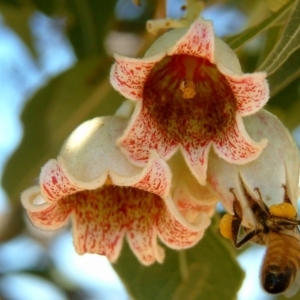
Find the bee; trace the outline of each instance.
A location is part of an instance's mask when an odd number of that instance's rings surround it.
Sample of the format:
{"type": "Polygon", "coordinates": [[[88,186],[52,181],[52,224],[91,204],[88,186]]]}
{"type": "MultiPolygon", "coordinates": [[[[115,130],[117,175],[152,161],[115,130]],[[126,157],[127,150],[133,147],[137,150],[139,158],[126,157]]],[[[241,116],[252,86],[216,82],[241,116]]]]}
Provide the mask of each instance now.
{"type": "Polygon", "coordinates": [[[284,293],[285,296],[289,297],[297,293],[300,283],[300,247],[299,231],[297,225],[300,225],[300,220],[296,219],[297,214],[295,209],[287,195],[285,186],[283,186],[285,193],[284,199],[281,204],[273,205],[269,208],[264,202],[260,193],[259,188],[255,188],[255,192],[257,192],[259,197],[259,201],[251,197],[247,191],[241,178],[242,192],[245,194],[247,203],[256,221],[251,228],[242,225],[243,217],[243,213],[242,208],[235,194],[234,189],[229,190],[234,195],[233,209],[234,215],[227,214],[220,220],[220,230],[222,235],[232,241],[237,249],[249,241],[266,246],[266,251],[261,269],[260,278],[261,284],[265,291],[271,294],[275,294],[284,293]],[[243,235],[240,239],[241,233],[243,235]]]}

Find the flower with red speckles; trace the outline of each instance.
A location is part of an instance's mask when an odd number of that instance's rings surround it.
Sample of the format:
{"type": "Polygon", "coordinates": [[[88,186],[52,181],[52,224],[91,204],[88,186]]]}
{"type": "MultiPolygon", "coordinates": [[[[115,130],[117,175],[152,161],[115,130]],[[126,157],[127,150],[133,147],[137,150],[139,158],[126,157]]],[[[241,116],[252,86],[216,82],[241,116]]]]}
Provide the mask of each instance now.
{"type": "Polygon", "coordinates": [[[208,200],[197,201],[194,196],[195,193],[199,194],[199,189],[194,190],[190,187],[177,186],[171,189],[175,195],[174,199],[170,196],[171,184],[171,172],[166,162],[153,151],[146,166],[142,168],[132,165],[117,147],[115,141],[127,124],[127,119],[114,116],[93,119],[84,123],[75,130],[66,141],[57,159],[53,159],[47,162],[42,169],[39,179],[39,184],[24,191],[21,196],[21,200],[31,221],[36,227],[46,230],[55,230],[62,227],[72,220],[73,234],[75,249],[79,254],[90,253],[97,253],[106,256],[112,262],[116,261],[120,253],[125,235],[132,250],[142,264],[148,265],[156,261],[162,262],[164,258],[164,250],[157,244],[157,237],[168,246],[175,249],[182,249],[190,247],[199,241],[210,222],[210,218],[214,211],[216,199],[204,190],[203,196],[208,200]]]}
{"type": "Polygon", "coordinates": [[[116,61],[112,68],[110,77],[112,86],[128,99],[136,102],[135,109],[127,128],[119,140],[119,144],[122,150],[135,165],[140,166],[146,164],[150,156],[151,149],[155,149],[162,158],[169,159],[179,147],[191,171],[200,184],[205,184],[209,150],[212,146],[218,156],[230,163],[239,164],[244,164],[256,159],[266,145],[266,139],[258,142],[252,140],[246,132],[242,118],[258,111],[268,100],[269,92],[265,73],[243,74],[238,61],[234,53],[225,43],[215,36],[211,22],[198,19],[187,29],[176,29],[168,32],[158,39],[146,53],[144,59],[136,59],[115,55],[116,61]]]}
{"type": "Polygon", "coordinates": [[[264,110],[262,110],[254,115],[245,118],[245,125],[247,130],[252,138],[257,139],[264,137],[268,137],[268,145],[257,159],[245,165],[236,165],[230,164],[218,157],[213,153],[210,154],[207,176],[208,185],[219,195],[219,198],[227,211],[233,214],[233,204],[234,200],[239,201],[243,214],[243,225],[249,228],[256,228],[257,222],[250,208],[245,191],[256,201],[263,201],[267,207],[280,204],[288,200],[296,208],[299,195],[299,177],[300,163],[299,150],[289,132],[279,120],[274,115],[264,110]]]}

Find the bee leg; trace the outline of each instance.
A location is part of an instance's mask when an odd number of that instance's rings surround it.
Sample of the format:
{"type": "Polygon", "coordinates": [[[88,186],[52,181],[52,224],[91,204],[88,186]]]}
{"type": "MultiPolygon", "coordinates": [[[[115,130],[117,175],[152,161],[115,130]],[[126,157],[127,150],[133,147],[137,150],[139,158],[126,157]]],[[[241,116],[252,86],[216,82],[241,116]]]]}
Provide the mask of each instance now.
{"type": "Polygon", "coordinates": [[[269,210],[268,206],[267,206],[263,200],[261,193],[258,187],[257,187],[253,189],[255,190],[253,191],[256,191],[259,196],[259,204],[262,209],[266,212],[270,211],[269,210]]]}
{"type": "Polygon", "coordinates": [[[245,235],[244,235],[242,239],[235,243],[235,247],[238,248],[239,248],[245,244],[245,243],[249,241],[254,237],[262,233],[263,232],[260,228],[259,230],[254,230],[249,232],[245,235]]]}
{"type": "MultiPolygon", "coordinates": [[[[231,231],[232,241],[233,243],[236,248],[239,248],[254,237],[262,232],[262,230],[254,230],[247,233],[239,240],[238,241],[239,237],[241,228],[245,229],[243,228],[245,227],[241,226],[242,219],[235,213],[232,220],[231,227],[231,231]]],[[[240,204],[237,201],[238,205],[240,204]]]]}
{"type": "Polygon", "coordinates": [[[260,217],[259,218],[260,223],[264,224],[265,219],[267,219],[268,215],[268,208],[264,202],[262,198],[262,196],[259,189],[257,188],[253,189],[258,192],[259,197],[259,201],[258,202],[255,198],[254,200],[249,193],[246,188],[243,180],[240,174],[239,176],[241,184],[242,190],[251,210],[256,217],[260,217]]]}
{"type": "Polygon", "coordinates": [[[239,233],[242,228],[245,228],[241,225],[243,217],[242,208],[236,196],[233,188],[231,188],[230,191],[232,193],[234,197],[233,206],[233,210],[234,214],[231,225],[232,237],[232,241],[235,247],[239,248],[254,237],[262,232],[262,230],[254,230],[247,233],[239,240],[239,233]]]}
{"type": "Polygon", "coordinates": [[[287,194],[287,192],[286,185],[282,185],[282,187],[284,190],[285,191],[284,196],[284,201],[283,202],[292,204],[291,200],[290,199],[287,194]]]}

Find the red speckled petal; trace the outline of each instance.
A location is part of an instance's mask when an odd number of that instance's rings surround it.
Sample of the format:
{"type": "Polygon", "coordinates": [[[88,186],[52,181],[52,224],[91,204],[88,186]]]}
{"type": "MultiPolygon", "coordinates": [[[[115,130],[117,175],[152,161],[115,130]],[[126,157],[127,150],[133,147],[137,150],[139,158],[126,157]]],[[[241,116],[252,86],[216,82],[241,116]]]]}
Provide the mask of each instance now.
{"type": "Polygon", "coordinates": [[[160,157],[169,158],[175,151],[177,147],[177,142],[168,138],[168,136],[164,135],[153,122],[146,110],[142,108],[140,103],[137,103],[134,114],[131,119],[132,120],[128,127],[125,131],[123,135],[119,140],[119,144],[123,150],[135,164],[140,165],[144,165],[148,161],[150,154],[150,150],[153,149],[157,151],[160,157]]]}
{"type": "Polygon", "coordinates": [[[171,248],[176,249],[183,249],[191,247],[197,243],[202,237],[204,233],[204,230],[199,230],[191,229],[183,225],[174,218],[169,212],[170,211],[165,211],[164,214],[161,214],[158,220],[158,234],[160,238],[165,244],[171,248]]]}
{"type": "Polygon", "coordinates": [[[151,61],[143,59],[137,59],[125,57],[119,55],[115,55],[116,63],[112,66],[110,76],[110,80],[113,87],[118,91],[125,97],[132,100],[141,100],[143,96],[144,83],[153,66],[154,66],[157,61],[151,61]]]}
{"type": "Polygon", "coordinates": [[[157,243],[157,232],[156,225],[158,216],[166,211],[166,208],[162,199],[152,194],[148,193],[141,194],[136,190],[135,194],[132,194],[131,197],[136,197],[140,194],[144,197],[137,201],[132,198],[131,201],[131,210],[129,210],[129,216],[132,221],[128,227],[128,234],[127,236],[130,247],[140,261],[145,265],[149,265],[156,261],[162,262],[164,258],[164,251],[157,243]]]}
{"type": "Polygon", "coordinates": [[[243,164],[252,161],[259,156],[265,146],[266,146],[267,142],[266,140],[262,140],[258,143],[252,140],[249,136],[246,131],[241,117],[236,115],[237,123],[233,123],[233,126],[229,127],[227,131],[217,140],[216,138],[214,141],[213,146],[216,152],[219,156],[225,160],[230,163],[239,164],[243,164]]]}
{"type": "Polygon", "coordinates": [[[128,242],[132,250],[136,256],[139,260],[141,262],[145,265],[149,265],[157,261],[162,263],[164,258],[164,251],[157,243],[157,235],[156,231],[151,224],[146,224],[150,226],[144,229],[142,233],[138,232],[138,228],[134,228],[136,224],[140,225],[137,221],[132,224],[133,230],[128,232],[128,242]]]}
{"type": "Polygon", "coordinates": [[[189,168],[200,184],[205,185],[206,183],[206,174],[208,162],[208,156],[210,148],[210,141],[205,142],[201,146],[199,142],[192,145],[191,144],[187,145],[183,145],[181,149],[182,153],[189,168]]]}
{"type": "Polygon", "coordinates": [[[106,186],[97,190],[86,192],[81,192],[70,196],[76,204],[76,208],[73,212],[73,230],[74,242],[76,250],[79,254],[90,253],[97,253],[106,256],[112,262],[116,261],[122,248],[124,234],[127,232],[127,236],[130,246],[137,257],[142,263],[147,265],[152,263],[156,260],[163,261],[163,254],[158,246],[156,242],[156,219],[160,209],[164,209],[163,200],[156,195],[138,189],[130,188],[124,188],[113,186],[106,186]]]}
{"type": "Polygon", "coordinates": [[[33,212],[27,211],[29,217],[34,226],[44,230],[56,230],[66,225],[69,219],[71,208],[58,205],[54,205],[52,204],[53,205],[48,205],[42,209],[43,210],[33,212]]]}
{"type": "Polygon", "coordinates": [[[149,163],[145,169],[145,173],[142,178],[139,179],[139,182],[133,185],[132,186],[158,195],[162,197],[166,196],[169,192],[170,187],[171,183],[171,173],[169,168],[165,161],[159,158],[154,153],[150,159],[149,163]]]}
{"type": "Polygon", "coordinates": [[[214,32],[213,27],[210,21],[199,20],[194,22],[185,35],[177,42],[175,46],[172,50],[172,52],[168,53],[169,55],[180,54],[185,54],[193,56],[200,57],[204,58],[211,62],[214,62],[214,32]]]}
{"type": "Polygon", "coordinates": [[[40,176],[40,183],[42,196],[43,194],[47,200],[52,201],[56,201],[60,199],[65,196],[72,194],[83,189],[71,183],[67,176],[63,171],[61,167],[58,162],[54,158],[45,164],[42,169],[40,176]]]}
{"type": "Polygon", "coordinates": [[[119,192],[120,188],[111,186],[107,186],[96,190],[80,192],[70,196],[71,201],[77,205],[74,208],[72,218],[74,243],[76,250],[79,254],[90,253],[95,253],[106,256],[113,263],[118,257],[122,247],[123,237],[125,233],[126,215],[124,212],[124,205],[123,200],[120,196],[119,192]]]}
{"type": "Polygon", "coordinates": [[[225,74],[227,80],[231,87],[232,91],[234,95],[237,100],[237,110],[242,116],[246,116],[252,114],[256,112],[264,106],[268,100],[269,96],[269,90],[268,85],[265,79],[266,75],[265,73],[254,73],[252,74],[245,74],[241,76],[226,76],[225,74]]]}

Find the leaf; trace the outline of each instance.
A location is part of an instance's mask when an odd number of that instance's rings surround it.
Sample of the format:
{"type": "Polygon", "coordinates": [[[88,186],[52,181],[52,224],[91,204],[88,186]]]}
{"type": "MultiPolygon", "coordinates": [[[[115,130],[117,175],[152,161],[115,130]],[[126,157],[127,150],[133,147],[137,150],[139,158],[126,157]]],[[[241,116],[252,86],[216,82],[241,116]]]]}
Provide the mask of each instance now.
{"type": "Polygon", "coordinates": [[[63,4],[64,1],[59,2],[55,0],[32,0],[32,2],[37,8],[38,9],[49,16],[53,16],[58,8],[59,10],[58,6],[63,4]]]}
{"type": "Polygon", "coordinates": [[[276,71],[296,50],[300,48],[300,0],[293,1],[294,5],[292,11],[287,21],[282,33],[281,37],[273,49],[259,67],[258,70],[264,70],[270,75],[276,71]]]}
{"type": "Polygon", "coordinates": [[[282,7],[284,4],[288,2],[288,0],[266,0],[266,3],[268,7],[271,11],[275,11],[282,7]]]}
{"type": "Polygon", "coordinates": [[[268,81],[270,86],[271,96],[275,95],[282,90],[290,83],[299,77],[300,77],[300,49],[299,49],[293,53],[277,70],[268,77],[268,81]]]}
{"type": "Polygon", "coordinates": [[[26,105],[21,117],[24,127],[24,135],[21,144],[6,165],[2,180],[2,184],[12,201],[18,201],[20,192],[32,184],[39,174],[41,166],[50,158],[56,157],[63,142],[75,127],[85,120],[101,115],[113,113],[121,103],[122,99],[120,95],[112,89],[107,79],[110,65],[106,59],[93,58],[79,63],[69,70],[58,76],[52,80],[44,87],[39,90],[26,105]]]}
{"type": "Polygon", "coordinates": [[[299,113],[300,109],[300,101],[299,84],[298,80],[295,80],[287,86],[270,99],[266,107],[266,109],[277,116],[291,132],[293,130],[300,124],[300,117],[299,113]]]}
{"type": "Polygon", "coordinates": [[[108,31],[108,24],[112,25],[112,18],[114,11],[116,0],[105,1],[93,0],[67,0],[68,20],[68,28],[67,33],[73,46],[77,56],[80,58],[84,58],[92,55],[103,54],[105,53],[104,43],[105,37],[108,31]]]}
{"type": "Polygon", "coordinates": [[[275,13],[274,13],[268,18],[256,25],[251,27],[236,35],[225,39],[226,43],[234,50],[236,50],[239,48],[248,41],[266,30],[272,26],[283,16],[288,12],[291,7],[293,1],[294,0],[290,1],[275,13]]]}
{"type": "Polygon", "coordinates": [[[243,273],[233,256],[229,243],[223,239],[217,231],[216,226],[211,226],[207,231],[202,241],[192,248],[180,252],[168,249],[166,249],[166,258],[163,264],[155,264],[149,267],[142,266],[133,255],[128,246],[124,247],[120,259],[113,266],[125,284],[130,295],[137,300],[179,300],[183,299],[188,300],[206,299],[204,300],[236,299],[236,295],[241,285],[243,277],[243,273]],[[185,265],[186,271],[182,273],[180,269],[180,265],[185,265]]]}

